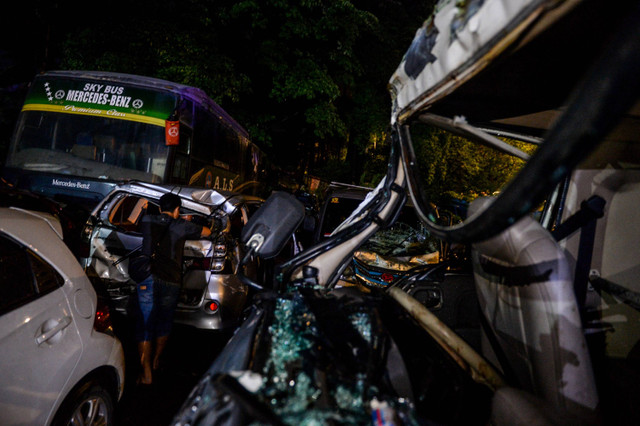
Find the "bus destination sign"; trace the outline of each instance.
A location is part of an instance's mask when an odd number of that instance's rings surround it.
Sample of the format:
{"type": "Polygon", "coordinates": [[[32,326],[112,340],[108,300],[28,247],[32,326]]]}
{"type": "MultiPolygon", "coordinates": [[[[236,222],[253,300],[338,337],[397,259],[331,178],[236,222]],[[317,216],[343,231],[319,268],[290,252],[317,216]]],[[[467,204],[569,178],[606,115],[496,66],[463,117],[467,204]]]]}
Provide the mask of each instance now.
{"type": "Polygon", "coordinates": [[[96,82],[46,77],[37,79],[28,94],[24,104],[23,110],[32,110],[55,111],[64,113],[89,115],[143,122],[165,127],[165,121],[176,106],[176,96],[172,94],[148,89],[133,87],[111,83],[96,82]]]}

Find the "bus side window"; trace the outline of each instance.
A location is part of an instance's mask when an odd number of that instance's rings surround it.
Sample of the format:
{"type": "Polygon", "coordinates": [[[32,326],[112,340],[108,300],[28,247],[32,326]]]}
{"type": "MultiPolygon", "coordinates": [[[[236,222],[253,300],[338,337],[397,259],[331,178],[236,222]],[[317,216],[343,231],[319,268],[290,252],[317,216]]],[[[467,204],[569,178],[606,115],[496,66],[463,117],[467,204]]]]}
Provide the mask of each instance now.
{"type": "Polygon", "coordinates": [[[180,119],[181,123],[185,123],[190,126],[193,126],[193,106],[194,106],[193,102],[187,99],[182,99],[181,103],[179,111],[180,111],[180,119]]]}
{"type": "Polygon", "coordinates": [[[215,154],[215,159],[225,164],[227,169],[236,170],[238,169],[240,164],[239,151],[239,140],[237,135],[230,128],[219,122],[219,130],[215,154]]]}
{"type": "Polygon", "coordinates": [[[172,182],[179,183],[185,183],[187,178],[187,170],[189,161],[187,156],[180,154],[176,154],[174,160],[172,172],[172,182]]]}
{"type": "Polygon", "coordinates": [[[214,151],[218,142],[218,124],[217,119],[201,106],[197,106],[194,121],[194,143],[192,147],[191,155],[199,159],[209,162],[213,161],[214,157],[214,151]]]}
{"type": "Polygon", "coordinates": [[[179,142],[179,151],[187,154],[191,154],[193,145],[192,142],[192,137],[193,131],[190,127],[186,126],[181,123],[180,125],[179,142]]]}

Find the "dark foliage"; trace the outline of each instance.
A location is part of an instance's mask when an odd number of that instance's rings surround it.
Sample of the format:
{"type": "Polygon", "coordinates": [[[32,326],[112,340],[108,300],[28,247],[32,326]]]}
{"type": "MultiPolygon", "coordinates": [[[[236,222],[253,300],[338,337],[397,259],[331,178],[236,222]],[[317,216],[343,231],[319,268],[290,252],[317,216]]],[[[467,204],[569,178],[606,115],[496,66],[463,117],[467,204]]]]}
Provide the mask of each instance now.
{"type": "Polygon", "coordinates": [[[38,72],[51,69],[80,69],[122,72],[158,77],[202,88],[249,130],[254,141],[267,151],[278,165],[288,170],[325,174],[325,179],[359,182],[367,164],[377,158],[372,153],[372,141],[383,140],[387,132],[390,100],[385,86],[430,6],[407,0],[354,1],[336,0],[183,0],[126,1],[116,0],[99,5],[76,1],[34,1],[12,6],[15,10],[4,16],[19,25],[21,37],[4,37],[15,42],[1,51],[3,84],[26,84],[38,72]],[[327,165],[337,161],[344,165],[339,176],[327,165]]]}

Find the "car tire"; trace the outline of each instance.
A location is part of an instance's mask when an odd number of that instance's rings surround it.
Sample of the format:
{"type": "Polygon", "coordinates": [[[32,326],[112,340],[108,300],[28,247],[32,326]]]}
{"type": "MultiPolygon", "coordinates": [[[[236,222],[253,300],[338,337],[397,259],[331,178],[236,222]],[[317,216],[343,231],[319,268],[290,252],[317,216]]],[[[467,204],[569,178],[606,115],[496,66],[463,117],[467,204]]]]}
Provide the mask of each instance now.
{"type": "Polygon", "coordinates": [[[112,395],[102,386],[97,381],[88,381],[81,385],[76,387],[65,399],[61,405],[52,423],[52,426],[83,425],[104,425],[109,426],[114,424],[114,404],[112,395]]]}

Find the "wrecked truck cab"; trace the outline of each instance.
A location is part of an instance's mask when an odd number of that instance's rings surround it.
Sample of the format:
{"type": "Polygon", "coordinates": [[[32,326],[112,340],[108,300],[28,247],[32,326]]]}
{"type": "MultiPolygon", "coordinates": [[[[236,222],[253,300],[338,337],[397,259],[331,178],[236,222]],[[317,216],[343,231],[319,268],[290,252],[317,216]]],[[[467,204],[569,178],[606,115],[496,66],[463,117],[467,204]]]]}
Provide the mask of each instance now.
{"type": "MultiPolygon", "coordinates": [[[[238,277],[243,251],[238,241],[242,228],[250,216],[261,204],[263,200],[255,197],[195,188],[168,186],[133,182],[119,185],[97,205],[88,221],[83,234],[90,247],[89,256],[84,260],[85,268],[95,285],[119,313],[130,314],[135,295],[135,283],[128,275],[128,254],[142,243],[141,220],[145,214],[159,214],[159,198],[165,193],[172,191],[182,197],[182,205],[180,214],[203,226],[212,227],[213,235],[205,239],[185,241],[183,261],[183,282],[175,315],[175,322],[203,329],[218,330],[236,326],[249,295],[249,290],[238,277]]],[[[242,266],[242,270],[247,276],[255,277],[260,266],[256,261],[242,266]]]]}
{"type": "Polygon", "coordinates": [[[637,279],[632,278],[639,260],[636,216],[640,164],[638,98],[640,91],[640,8],[637,2],[623,1],[613,6],[598,1],[494,0],[463,2],[439,0],[390,81],[392,96],[392,146],[387,177],[332,235],[280,265],[275,279],[283,284],[280,292],[264,292],[249,316],[196,387],[174,419],[174,424],[304,424],[377,424],[391,418],[394,424],[638,424],[638,381],[637,279]],[[336,285],[356,250],[380,230],[391,224],[406,200],[407,192],[428,232],[450,243],[471,244],[474,280],[483,332],[478,351],[398,284],[364,294],[336,285]],[[505,188],[490,197],[477,197],[463,223],[438,224],[429,199],[424,197],[415,130],[423,123],[522,159],[526,163],[505,188]],[[538,145],[532,154],[515,147],[511,139],[538,145]],[[544,202],[545,206],[540,222],[531,214],[544,202]],[[605,203],[591,201],[599,196],[605,203]]]}
{"type": "MultiPolygon", "coordinates": [[[[281,265],[276,279],[285,285],[278,291],[266,290],[256,295],[247,317],[191,393],[173,420],[175,425],[314,424],[423,424],[422,413],[428,412],[433,421],[445,423],[452,419],[461,424],[485,424],[492,391],[486,384],[476,382],[454,358],[448,356],[427,331],[417,326],[412,316],[383,291],[362,292],[355,287],[328,288],[319,282],[318,269],[295,258],[290,261],[303,268],[299,276],[286,265],[281,265]]],[[[363,223],[352,225],[360,228],[370,221],[369,214],[378,213],[384,199],[390,196],[389,187],[377,189],[377,198],[361,211],[363,223]]],[[[272,230],[278,226],[261,220],[259,210],[253,218],[260,225],[249,224],[245,229],[253,230],[242,241],[259,241],[263,230],[272,230]]],[[[323,252],[340,241],[344,234],[336,240],[329,238],[316,250],[323,252]]],[[[288,239],[286,235],[274,239],[273,247],[288,239]]],[[[285,223],[301,223],[287,218],[285,223]]],[[[283,221],[281,209],[278,222],[283,221]]]]}
{"type": "Polygon", "coordinates": [[[435,13],[426,20],[389,83],[393,99],[392,120],[404,161],[410,196],[429,231],[446,240],[471,244],[476,289],[483,323],[482,355],[503,375],[506,384],[496,389],[492,403],[491,423],[512,424],[526,421],[592,423],[638,422],[637,397],[640,367],[636,353],[640,337],[637,281],[629,277],[638,264],[637,235],[627,230],[636,229],[632,199],[638,198],[637,175],[640,164],[637,73],[640,69],[640,32],[636,25],[640,12],[637,2],[625,1],[611,7],[592,1],[529,1],[505,2],[488,0],[483,2],[438,2],[435,13]],[[416,151],[422,126],[449,132],[483,146],[520,156],[526,164],[498,194],[473,200],[467,220],[457,226],[443,226],[430,219],[429,200],[422,191],[424,171],[416,151]],[[537,145],[533,152],[518,152],[514,141],[537,145]],[[530,216],[540,205],[545,205],[539,221],[530,216]]]}
{"type": "MultiPolygon", "coordinates": [[[[480,381],[468,374],[467,365],[460,357],[451,357],[409,313],[405,308],[386,292],[375,288],[368,292],[338,284],[341,273],[351,260],[355,248],[378,230],[391,223],[406,199],[401,183],[404,176],[397,153],[391,155],[396,167],[352,214],[333,235],[278,266],[275,278],[278,291],[264,291],[258,294],[248,316],[192,392],[174,419],[174,424],[223,424],[230,425],[258,423],[287,424],[366,424],[372,421],[420,424],[427,418],[444,423],[452,419],[465,424],[483,424],[487,419],[492,386],[500,380],[491,368],[476,357],[474,367],[480,381]],[[332,267],[321,271],[330,262],[332,267]]],[[[465,341],[454,338],[452,351],[475,352],[465,341]]],[[[259,211],[251,220],[246,229],[274,229],[270,225],[252,226],[251,221],[260,221],[259,211]]],[[[410,310],[424,315],[427,308],[419,303],[410,310]]],[[[432,313],[429,318],[436,323],[441,323],[432,313]]],[[[248,235],[246,241],[252,241],[254,236],[248,235]]]]}

